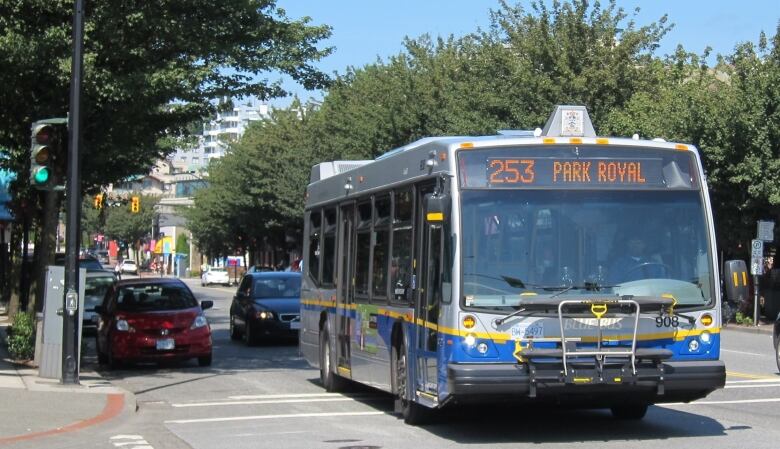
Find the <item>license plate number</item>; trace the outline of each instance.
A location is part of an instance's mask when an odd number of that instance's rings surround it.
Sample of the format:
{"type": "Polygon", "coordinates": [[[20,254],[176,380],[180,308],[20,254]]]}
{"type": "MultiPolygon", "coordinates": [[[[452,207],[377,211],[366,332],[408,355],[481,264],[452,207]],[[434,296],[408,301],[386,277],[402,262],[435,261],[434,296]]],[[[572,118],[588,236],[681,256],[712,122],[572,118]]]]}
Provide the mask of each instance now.
{"type": "Polygon", "coordinates": [[[513,326],[511,329],[511,335],[513,339],[540,338],[544,338],[544,326],[540,323],[535,323],[531,324],[525,323],[524,323],[513,326]]]}
{"type": "Polygon", "coordinates": [[[175,348],[175,340],[173,339],[158,339],[156,342],[156,349],[159,350],[171,350],[175,348]]]}
{"type": "Polygon", "coordinates": [[[299,329],[301,328],[301,324],[300,321],[291,321],[290,324],[290,329],[299,329]]]}

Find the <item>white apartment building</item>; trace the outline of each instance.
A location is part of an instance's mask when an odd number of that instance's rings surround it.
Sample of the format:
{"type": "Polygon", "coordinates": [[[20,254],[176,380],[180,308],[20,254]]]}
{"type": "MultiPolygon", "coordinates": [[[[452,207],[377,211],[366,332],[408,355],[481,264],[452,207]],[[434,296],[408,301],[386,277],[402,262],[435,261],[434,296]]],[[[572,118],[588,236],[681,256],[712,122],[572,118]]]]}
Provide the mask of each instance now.
{"type": "Polygon", "coordinates": [[[204,123],[202,134],[199,138],[199,144],[195,149],[178,150],[170,159],[175,171],[182,172],[207,170],[210,159],[224,156],[230,142],[239,139],[251,122],[261,120],[269,117],[269,105],[264,103],[250,103],[250,104],[234,106],[232,110],[219,113],[211,119],[204,123]]]}

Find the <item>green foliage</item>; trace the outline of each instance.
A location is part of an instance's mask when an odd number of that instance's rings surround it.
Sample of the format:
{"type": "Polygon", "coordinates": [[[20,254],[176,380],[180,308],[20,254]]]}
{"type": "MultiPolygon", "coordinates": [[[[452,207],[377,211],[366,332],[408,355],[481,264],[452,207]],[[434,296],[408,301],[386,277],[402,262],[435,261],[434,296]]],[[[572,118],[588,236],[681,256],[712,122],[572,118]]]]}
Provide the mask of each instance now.
{"type": "Polygon", "coordinates": [[[159,202],[159,198],[155,196],[142,195],[138,193],[133,193],[127,196],[139,196],[140,200],[140,210],[137,214],[131,212],[129,203],[120,207],[113,207],[104,209],[105,217],[105,233],[109,239],[123,240],[129,243],[132,247],[136,248],[139,241],[151,233],[152,222],[155,213],[154,210],[155,205],[159,202]]]}
{"type": "Polygon", "coordinates": [[[175,252],[178,254],[189,254],[189,244],[188,237],[182,233],[177,236],[175,252]]]}
{"type": "Polygon", "coordinates": [[[12,358],[22,360],[29,360],[33,358],[35,350],[35,335],[36,333],[34,315],[31,311],[30,313],[20,313],[15,316],[13,326],[9,328],[7,341],[9,354],[12,358]]]}
{"type": "Polygon", "coordinates": [[[735,318],[736,323],[740,325],[745,325],[750,326],[754,324],[754,322],[752,318],[740,312],[737,312],[735,318]]]}
{"type": "MultiPolygon", "coordinates": [[[[272,0],[199,0],[152,2],[144,0],[93,0],[86,9],[83,91],[84,130],[82,178],[85,188],[115,182],[134,174],[145,173],[157,159],[173,151],[170,139],[187,134],[189,125],[213,113],[216,107],[211,101],[216,98],[253,96],[264,99],[286,95],[280,83],[263,76],[273,71],[288,76],[308,89],[327,87],[328,78],[311,65],[332,51],[317,48],[317,43],[331,34],[328,26],[312,26],[308,17],[292,19],[272,0]]],[[[32,120],[49,117],[65,117],[68,109],[70,76],[72,1],[0,0],[0,86],[0,146],[12,150],[9,166],[22,175],[24,170],[32,120]]],[[[18,189],[25,186],[27,175],[19,177],[18,189]]]]}

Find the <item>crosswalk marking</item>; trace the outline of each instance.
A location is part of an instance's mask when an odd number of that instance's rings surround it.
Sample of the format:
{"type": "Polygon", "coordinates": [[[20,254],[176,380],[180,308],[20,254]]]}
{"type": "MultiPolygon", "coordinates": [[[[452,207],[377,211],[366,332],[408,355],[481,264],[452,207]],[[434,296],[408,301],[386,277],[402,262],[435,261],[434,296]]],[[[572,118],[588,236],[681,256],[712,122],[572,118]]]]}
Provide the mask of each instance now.
{"type": "Polygon", "coordinates": [[[349,397],[334,397],[332,398],[310,398],[288,399],[257,400],[237,401],[206,402],[204,403],[174,403],[170,405],[175,408],[194,407],[223,406],[240,405],[276,404],[297,403],[328,402],[353,401],[356,399],[349,397]]]}
{"type": "Polygon", "coordinates": [[[121,435],[116,435],[109,438],[110,442],[114,447],[126,449],[155,449],[140,435],[131,435],[119,434],[121,435]]]}

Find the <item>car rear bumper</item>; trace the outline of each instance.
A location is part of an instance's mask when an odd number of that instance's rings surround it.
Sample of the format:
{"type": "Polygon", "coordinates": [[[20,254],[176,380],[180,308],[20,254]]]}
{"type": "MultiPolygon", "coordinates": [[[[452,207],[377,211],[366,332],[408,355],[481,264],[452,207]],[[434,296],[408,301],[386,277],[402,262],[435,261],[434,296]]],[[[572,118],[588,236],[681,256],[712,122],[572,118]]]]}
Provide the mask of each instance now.
{"type": "Polygon", "coordinates": [[[557,402],[581,402],[595,406],[606,406],[628,402],[656,403],[669,402],[689,402],[703,397],[725,385],[725,365],[722,361],[662,361],[662,372],[655,366],[637,366],[637,376],[625,376],[625,372],[606,370],[601,378],[594,372],[581,374],[577,382],[569,382],[563,377],[559,366],[546,373],[538,370],[533,381],[527,365],[513,363],[449,363],[447,371],[449,392],[454,398],[467,402],[491,402],[511,397],[518,400],[553,399],[557,402]]]}

